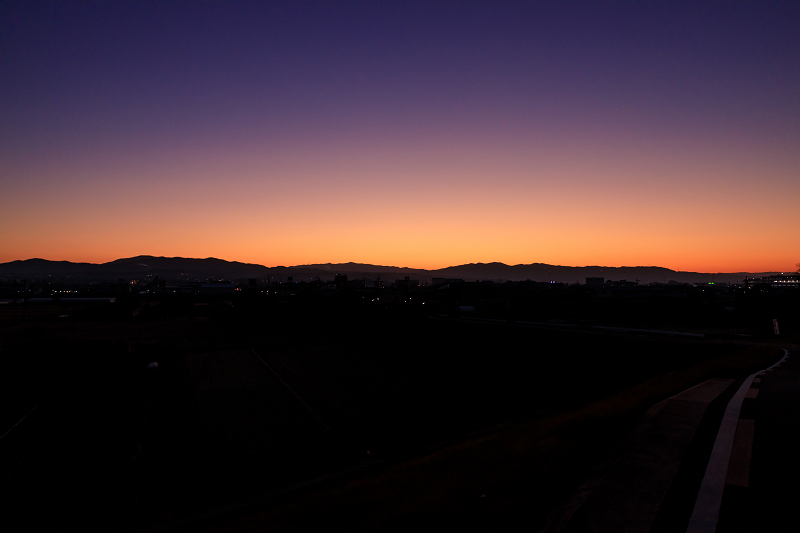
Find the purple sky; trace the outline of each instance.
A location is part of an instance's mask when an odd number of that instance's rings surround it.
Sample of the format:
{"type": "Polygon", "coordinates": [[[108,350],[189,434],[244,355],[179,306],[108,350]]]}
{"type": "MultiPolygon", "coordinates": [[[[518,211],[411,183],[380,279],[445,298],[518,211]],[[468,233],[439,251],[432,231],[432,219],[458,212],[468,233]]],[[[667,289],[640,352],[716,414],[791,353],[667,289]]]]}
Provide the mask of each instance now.
{"type": "Polygon", "coordinates": [[[546,262],[569,264],[654,264],[692,270],[782,270],[800,260],[800,4],[743,2],[552,2],[137,2],[3,2],[0,6],[0,112],[0,262],[31,257],[96,261],[141,253],[219,257],[270,264],[353,261],[432,267],[471,261],[546,262]],[[587,235],[604,235],[603,246],[587,235]]]}

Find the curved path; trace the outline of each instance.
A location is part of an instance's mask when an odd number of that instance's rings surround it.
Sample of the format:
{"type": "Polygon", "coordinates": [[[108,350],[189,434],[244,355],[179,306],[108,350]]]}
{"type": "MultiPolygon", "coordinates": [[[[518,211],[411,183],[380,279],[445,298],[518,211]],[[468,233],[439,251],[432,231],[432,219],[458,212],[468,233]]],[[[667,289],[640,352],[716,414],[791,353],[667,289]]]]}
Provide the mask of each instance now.
{"type": "MultiPolygon", "coordinates": [[[[653,406],[641,424],[619,447],[608,462],[600,467],[563,505],[552,514],[541,531],[549,533],[564,532],[632,532],[640,533],[693,532],[713,532],[718,530],[718,523],[734,527],[720,527],[718,531],[739,531],[737,519],[729,520],[732,511],[740,507],[729,497],[739,486],[755,480],[750,474],[750,462],[755,424],[750,419],[740,420],[740,415],[749,417],[749,407],[758,395],[758,387],[763,376],[772,376],[788,359],[788,352],[784,349],[784,357],[771,367],[742,379],[711,379],[653,406]]],[[[759,443],[756,430],[756,451],[759,443]]]]}
{"type": "Polygon", "coordinates": [[[716,531],[722,533],[745,531],[800,531],[800,517],[796,510],[800,495],[800,405],[800,358],[790,355],[779,365],[757,375],[744,398],[721,500],[716,531]]]}
{"type": "MultiPolygon", "coordinates": [[[[725,488],[734,442],[740,422],[740,414],[743,403],[750,390],[756,376],[773,370],[786,361],[789,352],[784,348],[784,355],[781,360],[763,371],[752,374],[747,377],[729,403],[724,414],[697,498],[693,512],[686,533],[712,533],[716,531],[723,494],[725,488]]],[[[751,398],[758,395],[750,393],[751,398]]],[[[753,433],[748,429],[748,434],[753,433]]]]}

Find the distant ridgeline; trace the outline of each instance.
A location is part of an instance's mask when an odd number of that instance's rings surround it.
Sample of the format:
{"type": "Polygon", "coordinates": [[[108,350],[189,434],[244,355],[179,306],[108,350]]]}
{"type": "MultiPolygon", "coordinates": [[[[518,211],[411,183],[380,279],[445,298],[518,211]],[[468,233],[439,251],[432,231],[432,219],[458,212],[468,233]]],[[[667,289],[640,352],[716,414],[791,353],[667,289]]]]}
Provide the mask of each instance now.
{"type": "Polygon", "coordinates": [[[33,259],[0,263],[0,278],[9,281],[18,279],[37,280],[48,279],[66,281],[102,281],[144,279],[158,276],[162,279],[203,280],[213,279],[222,280],[252,279],[286,281],[291,277],[296,281],[322,280],[333,281],[336,274],[346,274],[351,278],[383,279],[391,282],[410,275],[424,284],[434,278],[462,279],[466,281],[489,280],[497,282],[530,280],[539,282],[584,283],[589,277],[628,281],[668,283],[742,283],[745,278],[768,276],[775,273],[703,273],[676,271],[660,267],[605,267],[597,266],[575,267],[536,263],[525,265],[508,265],[501,263],[476,263],[431,270],[352,263],[266,267],[262,265],[228,261],[212,258],[203,259],[139,256],[99,264],[33,259]]]}

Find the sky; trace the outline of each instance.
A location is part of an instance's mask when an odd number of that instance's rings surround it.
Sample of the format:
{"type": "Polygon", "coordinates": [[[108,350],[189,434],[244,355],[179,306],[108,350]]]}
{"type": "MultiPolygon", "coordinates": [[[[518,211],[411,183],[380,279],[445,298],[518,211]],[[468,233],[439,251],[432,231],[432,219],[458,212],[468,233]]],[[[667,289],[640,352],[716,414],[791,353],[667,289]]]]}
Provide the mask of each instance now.
{"type": "Polygon", "coordinates": [[[662,266],[678,270],[727,272],[794,271],[800,253],[800,2],[147,2],[0,2],[0,262],[30,258],[98,262],[138,255],[212,257],[275,266],[349,261],[433,269],[470,262],[543,263],[577,266],[662,266]]]}

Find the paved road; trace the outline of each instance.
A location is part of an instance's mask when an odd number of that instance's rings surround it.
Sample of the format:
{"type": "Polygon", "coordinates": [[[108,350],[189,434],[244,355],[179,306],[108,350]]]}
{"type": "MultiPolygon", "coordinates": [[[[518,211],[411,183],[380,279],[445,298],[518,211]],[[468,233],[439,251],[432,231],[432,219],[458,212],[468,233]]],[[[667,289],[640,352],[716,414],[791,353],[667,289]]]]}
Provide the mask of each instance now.
{"type": "Polygon", "coordinates": [[[800,514],[796,511],[800,498],[800,355],[795,348],[783,364],[757,378],[743,404],[722,501],[717,532],[724,533],[743,531],[800,531],[800,514]]]}
{"type": "MultiPolygon", "coordinates": [[[[654,406],[643,422],[602,467],[595,471],[564,505],[553,513],[542,531],[547,533],[576,532],[683,533],[689,531],[708,533],[725,533],[743,531],[800,531],[800,515],[795,511],[800,493],[800,356],[787,356],[781,364],[748,379],[707,381],[654,406]]],[[[788,350],[797,353],[797,346],[788,350]]]]}
{"type": "Polygon", "coordinates": [[[564,506],[552,515],[542,531],[549,533],[572,532],[617,532],[646,533],[650,531],[668,531],[685,530],[698,488],[723,411],[743,380],[723,379],[711,379],[657,404],[648,412],[644,421],[620,446],[605,465],[599,468],[576,492],[564,506]]]}

